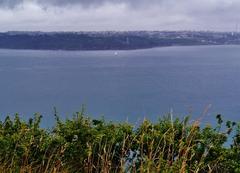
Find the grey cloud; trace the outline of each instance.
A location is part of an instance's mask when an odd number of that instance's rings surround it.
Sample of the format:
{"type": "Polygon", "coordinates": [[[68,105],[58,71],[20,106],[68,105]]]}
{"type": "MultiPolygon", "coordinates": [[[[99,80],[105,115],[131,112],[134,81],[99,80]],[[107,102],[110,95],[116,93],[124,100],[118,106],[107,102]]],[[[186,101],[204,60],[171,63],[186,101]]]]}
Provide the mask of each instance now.
{"type": "Polygon", "coordinates": [[[105,3],[125,3],[138,6],[136,5],[142,4],[147,2],[151,4],[151,3],[156,2],[161,2],[161,0],[39,0],[37,1],[41,4],[46,4],[61,5],[59,6],[66,5],[79,4],[89,6],[93,5],[97,5],[105,3]]]}
{"type": "Polygon", "coordinates": [[[23,0],[0,0],[0,7],[7,8],[13,8],[22,3],[23,3],[23,0]]]}
{"type": "Polygon", "coordinates": [[[153,0],[0,0],[0,30],[41,30],[45,31],[56,30],[112,30],[232,30],[236,25],[236,23],[240,23],[240,17],[238,14],[240,10],[240,0],[153,0]]]}
{"type": "MultiPolygon", "coordinates": [[[[89,7],[103,5],[104,3],[108,3],[117,4],[123,3],[127,4],[132,7],[139,7],[145,5],[143,6],[154,4],[159,4],[163,1],[172,1],[170,0],[29,0],[29,2],[35,2],[44,7],[53,6],[63,7],[65,6],[80,5],[85,7],[89,7]]],[[[21,3],[26,2],[26,0],[0,0],[0,7],[4,7],[13,8],[17,6],[23,4],[21,3]]]]}
{"type": "MultiPolygon", "coordinates": [[[[40,5],[46,6],[49,5],[57,6],[74,5],[79,4],[85,6],[99,5],[105,3],[105,2],[118,3],[123,2],[127,2],[127,0],[32,0],[32,2],[35,2],[39,4],[40,5]]],[[[25,1],[23,0],[0,0],[0,6],[3,7],[7,7],[12,8],[22,4],[25,1]]]]}
{"type": "Polygon", "coordinates": [[[42,5],[53,5],[58,6],[73,5],[79,4],[81,5],[88,6],[101,4],[107,0],[38,0],[38,3],[42,5]]]}

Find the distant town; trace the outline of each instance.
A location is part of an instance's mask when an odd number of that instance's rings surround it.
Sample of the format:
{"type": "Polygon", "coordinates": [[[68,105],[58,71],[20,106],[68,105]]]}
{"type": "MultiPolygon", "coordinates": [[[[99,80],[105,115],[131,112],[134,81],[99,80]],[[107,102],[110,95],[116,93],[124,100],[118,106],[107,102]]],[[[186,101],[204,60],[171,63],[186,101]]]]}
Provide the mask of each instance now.
{"type": "Polygon", "coordinates": [[[21,49],[44,50],[125,50],[142,49],[158,47],[175,46],[202,45],[240,45],[240,32],[229,32],[187,31],[135,31],[117,32],[113,31],[97,32],[28,32],[12,31],[10,32],[5,32],[0,33],[0,49],[21,49]]]}

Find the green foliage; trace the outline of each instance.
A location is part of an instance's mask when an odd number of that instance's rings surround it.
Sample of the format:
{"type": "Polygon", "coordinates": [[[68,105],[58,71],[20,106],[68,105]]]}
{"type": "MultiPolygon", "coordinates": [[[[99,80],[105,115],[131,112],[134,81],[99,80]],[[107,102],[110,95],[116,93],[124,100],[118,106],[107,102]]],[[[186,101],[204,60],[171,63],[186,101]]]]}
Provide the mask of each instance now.
{"type": "Polygon", "coordinates": [[[216,119],[218,124],[215,128],[210,126],[200,127],[200,122],[189,123],[188,117],[182,120],[178,119],[173,120],[168,116],[161,119],[155,123],[145,120],[137,128],[128,123],[119,123],[107,122],[103,119],[95,120],[85,117],[84,110],[74,114],[73,118],[62,121],[55,110],[56,124],[52,130],[47,130],[40,127],[42,116],[37,114],[27,122],[21,119],[17,113],[13,118],[7,116],[3,122],[0,122],[0,172],[43,172],[78,173],[86,172],[90,173],[97,172],[132,172],[141,173],[146,172],[150,173],[155,172],[215,172],[240,172],[240,124],[230,121],[224,122],[221,115],[217,115],[216,119]],[[227,142],[229,147],[225,146],[227,142]]]}

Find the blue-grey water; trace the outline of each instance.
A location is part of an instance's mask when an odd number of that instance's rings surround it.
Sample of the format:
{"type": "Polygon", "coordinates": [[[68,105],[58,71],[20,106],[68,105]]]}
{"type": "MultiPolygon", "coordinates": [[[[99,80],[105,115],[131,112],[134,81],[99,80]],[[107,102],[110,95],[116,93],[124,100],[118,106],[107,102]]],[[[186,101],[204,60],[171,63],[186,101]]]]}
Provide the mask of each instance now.
{"type": "Polygon", "coordinates": [[[192,46],[190,47],[173,47],[128,51],[84,51],[43,51],[21,50],[0,50],[0,111],[2,119],[7,114],[13,114],[17,112],[24,117],[30,117],[33,113],[38,112],[42,113],[44,117],[43,123],[47,126],[53,124],[53,108],[55,105],[62,117],[70,117],[73,112],[80,111],[82,104],[86,105],[88,115],[94,118],[103,116],[108,120],[138,122],[144,117],[153,120],[157,120],[159,116],[163,116],[172,109],[173,111],[173,116],[183,116],[191,114],[194,119],[202,118],[202,121],[212,123],[216,114],[220,113],[224,115],[225,119],[236,120],[240,120],[240,46],[192,46]]]}

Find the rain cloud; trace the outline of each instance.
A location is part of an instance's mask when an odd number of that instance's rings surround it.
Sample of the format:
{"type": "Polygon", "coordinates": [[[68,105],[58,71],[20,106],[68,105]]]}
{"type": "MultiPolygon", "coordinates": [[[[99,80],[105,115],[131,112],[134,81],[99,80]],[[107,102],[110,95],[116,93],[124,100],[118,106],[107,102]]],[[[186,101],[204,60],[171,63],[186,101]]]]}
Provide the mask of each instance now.
{"type": "Polygon", "coordinates": [[[114,30],[203,30],[226,31],[233,31],[238,30],[238,23],[240,23],[240,17],[238,13],[240,10],[240,0],[152,0],[0,0],[0,31],[19,30],[34,31],[32,30],[51,31],[91,31],[114,30]]]}

